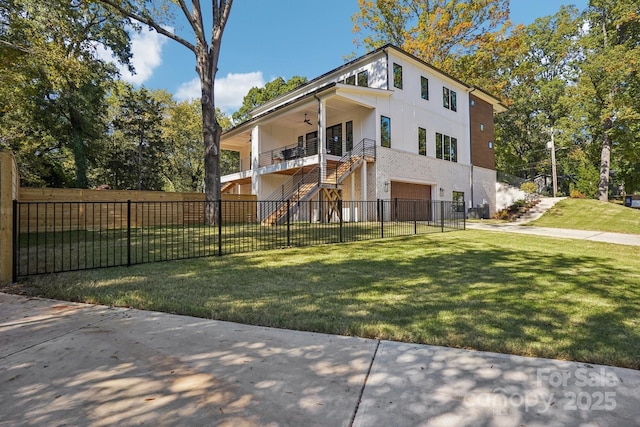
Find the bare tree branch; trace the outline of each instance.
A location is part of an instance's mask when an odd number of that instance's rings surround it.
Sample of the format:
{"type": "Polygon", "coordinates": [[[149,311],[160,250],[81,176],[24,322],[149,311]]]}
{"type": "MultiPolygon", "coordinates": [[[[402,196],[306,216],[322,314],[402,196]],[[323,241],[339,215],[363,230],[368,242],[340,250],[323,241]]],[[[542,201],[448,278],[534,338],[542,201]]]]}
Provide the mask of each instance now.
{"type": "Polygon", "coordinates": [[[134,12],[123,7],[120,1],[116,0],[99,0],[99,1],[112,7],[125,16],[151,27],[159,33],[181,44],[190,50],[195,53],[196,49],[194,45],[185,39],[176,34],[165,29],[161,26],[153,19],[134,12]]]}

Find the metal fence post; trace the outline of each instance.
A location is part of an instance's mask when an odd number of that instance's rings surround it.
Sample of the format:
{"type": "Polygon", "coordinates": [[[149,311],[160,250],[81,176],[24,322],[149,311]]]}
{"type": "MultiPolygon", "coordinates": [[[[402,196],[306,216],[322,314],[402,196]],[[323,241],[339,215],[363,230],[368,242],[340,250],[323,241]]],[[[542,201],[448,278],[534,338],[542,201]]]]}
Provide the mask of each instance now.
{"type": "Polygon", "coordinates": [[[343,212],[342,199],[338,199],[339,222],[339,242],[343,244],[343,212]]]}
{"type": "Polygon", "coordinates": [[[462,204],[463,202],[463,208],[462,212],[463,216],[463,230],[466,230],[466,217],[467,211],[466,206],[466,202],[463,197],[463,199],[462,204]]]}
{"type": "Polygon", "coordinates": [[[444,232],[444,201],[440,201],[440,205],[441,209],[440,208],[441,220],[441,232],[444,232]]]}
{"type": "Polygon", "coordinates": [[[381,238],[384,238],[384,200],[380,199],[379,198],[380,209],[381,229],[381,238]]]}
{"type": "Polygon", "coordinates": [[[416,205],[417,201],[415,199],[413,202],[413,208],[414,226],[414,235],[417,235],[417,212],[416,205]]]}
{"type": "Polygon", "coordinates": [[[222,201],[220,198],[217,202],[217,214],[218,236],[218,256],[222,256],[222,201]]]}
{"type": "Polygon", "coordinates": [[[127,266],[131,266],[131,200],[127,200],[127,266]]]}
{"type": "Polygon", "coordinates": [[[286,203],[287,205],[287,213],[286,217],[287,223],[287,247],[291,246],[290,241],[290,207],[291,209],[290,203],[290,199],[287,199],[286,203]]]}

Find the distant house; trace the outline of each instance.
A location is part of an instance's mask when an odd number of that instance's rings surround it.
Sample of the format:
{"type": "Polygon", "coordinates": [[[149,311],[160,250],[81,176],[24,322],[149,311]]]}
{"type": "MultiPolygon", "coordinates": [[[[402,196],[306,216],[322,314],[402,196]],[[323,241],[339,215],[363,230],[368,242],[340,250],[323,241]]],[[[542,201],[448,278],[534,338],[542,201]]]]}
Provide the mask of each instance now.
{"type": "Polygon", "coordinates": [[[351,201],[375,201],[379,199],[464,200],[468,208],[485,202],[494,212],[496,204],[496,182],[493,114],[505,110],[498,99],[445,73],[392,45],[386,45],[335,69],[290,92],[254,109],[249,120],[222,134],[221,148],[240,152],[239,171],[221,178],[224,193],[253,194],[260,200],[289,199],[296,190],[296,200],[311,200],[328,197],[351,201]]]}

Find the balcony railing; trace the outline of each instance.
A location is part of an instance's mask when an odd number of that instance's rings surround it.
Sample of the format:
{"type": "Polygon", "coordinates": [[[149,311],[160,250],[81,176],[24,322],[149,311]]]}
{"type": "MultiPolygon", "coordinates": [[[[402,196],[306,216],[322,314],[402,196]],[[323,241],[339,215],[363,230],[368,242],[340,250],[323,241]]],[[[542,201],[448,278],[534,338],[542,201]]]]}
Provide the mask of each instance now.
{"type": "Polygon", "coordinates": [[[282,162],[315,155],[318,155],[318,139],[314,138],[301,143],[294,144],[274,149],[259,154],[259,167],[263,167],[273,165],[282,162]]]}

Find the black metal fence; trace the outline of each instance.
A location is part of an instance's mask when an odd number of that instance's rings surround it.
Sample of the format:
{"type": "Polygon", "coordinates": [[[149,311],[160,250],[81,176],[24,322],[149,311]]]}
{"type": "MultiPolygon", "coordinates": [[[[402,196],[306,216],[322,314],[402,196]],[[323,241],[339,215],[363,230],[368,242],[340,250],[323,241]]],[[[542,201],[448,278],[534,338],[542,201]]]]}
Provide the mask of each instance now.
{"type": "Polygon", "coordinates": [[[465,228],[464,202],[404,200],[394,199],[369,202],[337,201],[310,201],[294,203],[289,201],[151,202],[14,202],[14,279],[32,275],[119,266],[283,248],[358,241],[382,238],[440,232],[465,228]],[[282,220],[273,225],[263,225],[259,221],[261,211],[271,212],[280,208],[287,210],[282,220]],[[210,208],[214,215],[211,226],[205,219],[206,208],[210,208]]]}

